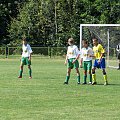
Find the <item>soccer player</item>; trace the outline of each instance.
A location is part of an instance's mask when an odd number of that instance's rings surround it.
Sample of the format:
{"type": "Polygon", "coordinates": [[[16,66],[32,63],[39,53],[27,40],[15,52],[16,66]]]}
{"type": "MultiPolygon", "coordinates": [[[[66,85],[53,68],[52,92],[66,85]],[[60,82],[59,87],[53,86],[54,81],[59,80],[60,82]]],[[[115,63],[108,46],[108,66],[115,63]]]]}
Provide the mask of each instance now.
{"type": "Polygon", "coordinates": [[[119,65],[118,70],[120,70],[120,42],[117,46],[116,51],[117,49],[118,54],[116,55],[118,55],[119,65]]]}
{"type": "Polygon", "coordinates": [[[78,59],[80,55],[80,51],[79,51],[77,46],[75,45],[74,44],[74,39],[73,38],[69,38],[68,41],[69,47],[68,45],[67,53],[65,61],[65,66],[67,63],[67,72],[66,79],[64,83],[64,84],[68,84],[70,77],[71,69],[75,68],[76,69],[77,77],[77,83],[80,84],[80,73],[78,67],[79,69],[79,64],[78,59]]]}
{"type": "Polygon", "coordinates": [[[97,38],[93,38],[93,42],[94,48],[93,46],[94,55],[95,59],[94,64],[92,71],[92,82],[93,80],[92,85],[93,85],[97,84],[96,80],[96,76],[95,72],[96,68],[98,68],[102,69],[104,80],[105,81],[104,85],[108,85],[107,76],[105,69],[106,65],[105,67],[105,57],[104,53],[105,55],[105,50],[104,50],[102,45],[98,43],[98,39],[97,38]]]}
{"type": "Polygon", "coordinates": [[[89,84],[92,84],[92,75],[91,71],[92,67],[92,60],[93,52],[92,47],[91,49],[88,45],[88,41],[86,40],[84,40],[82,41],[83,47],[81,50],[81,64],[83,65],[84,73],[84,80],[83,84],[87,84],[86,80],[87,78],[87,70],[89,74],[89,80],[90,80],[89,84]]]}
{"type": "Polygon", "coordinates": [[[23,38],[22,43],[23,43],[22,47],[22,51],[23,50],[21,59],[20,70],[18,78],[22,78],[23,68],[24,65],[28,65],[29,73],[29,77],[31,80],[32,76],[31,63],[31,58],[32,50],[30,46],[27,42],[26,38],[23,38]]]}

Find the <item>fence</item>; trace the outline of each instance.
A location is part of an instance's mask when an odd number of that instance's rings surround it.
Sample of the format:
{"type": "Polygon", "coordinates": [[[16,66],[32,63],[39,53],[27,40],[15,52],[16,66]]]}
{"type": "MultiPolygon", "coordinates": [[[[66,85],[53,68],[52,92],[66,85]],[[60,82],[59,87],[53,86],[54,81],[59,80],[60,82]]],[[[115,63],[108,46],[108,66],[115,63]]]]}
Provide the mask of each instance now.
{"type": "MultiPolygon", "coordinates": [[[[65,56],[67,50],[66,47],[32,47],[33,52],[32,56],[35,57],[48,57],[53,58],[51,57],[56,57],[60,56],[61,57],[65,56]]],[[[9,58],[11,57],[15,58],[16,57],[21,56],[22,52],[22,51],[21,47],[0,47],[0,58],[9,58]]],[[[117,53],[115,48],[110,48],[110,59],[116,59],[117,53]]]]}
{"type": "Polygon", "coordinates": [[[6,47],[0,47],[0,58],[6,58],[7,53],[6,52],[6,47]]]}
{"type": "MultiPolygon", "coordinates": [[[[33,52],[32,56],[35,57],[51,57],[49,58],[55,57],[59,57],[57,56],[63,57],[66,53],[66,48],[64,47],[32,47],[33,52]]],[[[22,48],[20,47],[0,47],[0,58],[9,58],[13,57],[13,58],[21,56],[22,52],[22,48]]]]}

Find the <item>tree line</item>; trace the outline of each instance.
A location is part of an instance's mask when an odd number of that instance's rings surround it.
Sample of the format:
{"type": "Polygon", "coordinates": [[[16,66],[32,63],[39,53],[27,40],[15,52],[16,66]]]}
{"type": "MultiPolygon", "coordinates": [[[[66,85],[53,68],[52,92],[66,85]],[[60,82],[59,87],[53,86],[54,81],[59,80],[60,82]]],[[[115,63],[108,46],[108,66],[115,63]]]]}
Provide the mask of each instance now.
{"type": "MultiPolygon", "coordinates": [[[[26,36],[29,41],[32,45],[39,46],[62,46],[66,45],[66,41],[69,37],[73,37],[76,41],[78,44],[79,42],[79,25],[82,24],[119,24],[120,22],[120,4],[119,0],[1,0],[0,3],[0,45],[2,45],[7,44],[16,46],[16,45],[20,44],[21,40],[23,36],[26,36]]],[[[87,35],[90,32],[86,32],[87,35]]]]}

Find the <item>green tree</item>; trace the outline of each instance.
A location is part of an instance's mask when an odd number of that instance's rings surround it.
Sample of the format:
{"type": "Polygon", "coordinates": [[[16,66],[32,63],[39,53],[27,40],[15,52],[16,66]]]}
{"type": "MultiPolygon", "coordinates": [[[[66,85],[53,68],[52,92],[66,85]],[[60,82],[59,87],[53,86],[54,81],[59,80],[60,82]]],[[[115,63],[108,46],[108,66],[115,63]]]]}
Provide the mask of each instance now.
{"type": "MultiPolygon", "coordinates": [[[[9,36],[13,42],[10,43],[15,44],[19,43],[22,35],[26,35],[30,40],[31,43],[34,44],[46,46],[50,45],[55,46],[61,46],[66,45],[66,41],[69,37],[73,37],[76,41],[77,44],[79,44],[79,25],[84,23],[85,25],[86,23],[93,24],[97,24],[102,23],[107,24],[111,23],[115,24],[116,23],[120,23],[120,14],[119,16],[120,10],[120,5],[119,1],[115,0],[114,1],[110,0],[44,0],[30,0],[21,5],[20,9],[19,7],[19,11],[17,17],[13,17],[11,23],[9,27],[9,36]]],[[[90,34],[89,30],[84,30],[85,31],[84,33],[86,39],[89,34],[90,34]]]]}
{"type": "Polygon", "coordinates": [[[35,0],[31,0],[25,4],[21,10],[20,8],[20,13],[17,17],[12,20],[9,31],[10,35],[10,38],[14,40],[16,44],[21,39],[22,35],[24,35],[29,38],[31,43],[36,44],[46,45],[47,44],[49,39],[54,39],[55,34],[54,31],[53,15],[54,15],[52,11],[54,10],[54,9],[50,3],[52,3],[48,0],[48,1],[35,0]]]}
{"type": "Polygon", "coordinates": [[[25,2],[25,0],[15,0],[17,1],[13,0],[0,0],[0,35],[1,33],[0,38],[0,45],[4,44],[8,44],[10,41],[8,35],[9,34],[7,30],[8,30],[8,27],[10,23],[11,19],[11,18],[15,18],[19,12],[19,9],[18,8],[22,6],[23,2],[25,2]]]}

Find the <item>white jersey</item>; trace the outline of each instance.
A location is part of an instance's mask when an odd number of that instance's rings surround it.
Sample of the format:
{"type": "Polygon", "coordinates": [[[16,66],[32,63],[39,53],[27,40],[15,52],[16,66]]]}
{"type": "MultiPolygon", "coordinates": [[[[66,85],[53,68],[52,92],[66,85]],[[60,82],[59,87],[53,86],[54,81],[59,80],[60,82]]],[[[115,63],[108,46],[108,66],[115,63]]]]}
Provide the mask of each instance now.
{"type": "Polygon", "coordinates": [[[91,61],[92,59],[92,57],[87,56],[89,55],[93,55],[93,51],[92,48],[88,47],[89,48],[82,48],[81,51],[81,58],[83,58],[83,61],[91,61]]]}
{"type": "Polygon", "coordinates": [[[73,46],[68,46],[67,55],[68,59],[72,58],[76,58],[80,53],[80,51],[79,51],[77,46],[75,45],[71,45],[73,46]]]}
{"type": "Polygon", "coordinates": [[[23,44],[22,48],[23,52],[22,53],[22,57],[30,57],[30,55],[32,52],[32,50],[29,44],[25,45],[23,44]]]}

